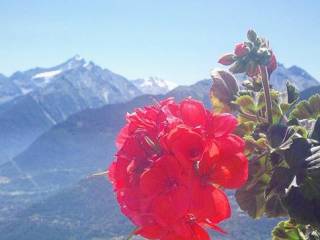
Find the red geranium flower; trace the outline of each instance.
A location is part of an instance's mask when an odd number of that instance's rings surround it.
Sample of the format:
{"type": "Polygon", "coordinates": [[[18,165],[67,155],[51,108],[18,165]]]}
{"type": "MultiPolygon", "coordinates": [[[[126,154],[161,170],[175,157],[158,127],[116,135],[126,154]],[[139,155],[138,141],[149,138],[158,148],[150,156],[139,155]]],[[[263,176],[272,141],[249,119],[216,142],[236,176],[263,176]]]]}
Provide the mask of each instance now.
{"type": "Polygon", "coordinates": [[[218,231],[223,231],[216,225],[231,216],[230,206],[227,197],[220,187],[229,188],[238,188],[244,184],[247,178],[248,170],[247,160],[243,153],[244,149],[244,141],[239,137],[232,134],[237,125],[236,119],[230,114],[217,115],[206,110],[201,102],[188,98],[178,104],[172,99],[167,99],[149,107],[136,109],[134,113],[127,115],[127,123],[118,135],[116,142],[118,150],[115,156],[115,160],[109,168],[109,177],[114,187],[121,210],[137,227],[136,233],[150,239],[171,240],[205,240],[210,239],[204,227],[210,227],[218,231]]]}

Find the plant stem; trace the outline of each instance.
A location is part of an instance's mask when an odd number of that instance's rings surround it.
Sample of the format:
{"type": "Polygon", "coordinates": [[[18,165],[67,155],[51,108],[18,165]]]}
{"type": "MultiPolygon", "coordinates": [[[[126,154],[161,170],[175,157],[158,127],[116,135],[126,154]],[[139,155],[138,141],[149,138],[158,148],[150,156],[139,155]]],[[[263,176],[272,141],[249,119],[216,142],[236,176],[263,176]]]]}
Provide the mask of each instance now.
{"type": "Polygon", "coordinates": [[[266,109],[267,119],[269,124],[272,124],[272,101],[270,93],[269,80],[268,72],[267,71],[267,67],[260,65],[259,67],[261,75],[264,92],[265,101],[266,105],[266,109]]]}
{"type": "Polygon", "coordinates": [[[261,121],[262,119],[262,122],[266,123],[267,121],[267,120],[261,117],[249,114],[250,113],[246,113],[240,110],[240,113],[241,115],[249,120],[256,122],[257,121],[261,121]]]}

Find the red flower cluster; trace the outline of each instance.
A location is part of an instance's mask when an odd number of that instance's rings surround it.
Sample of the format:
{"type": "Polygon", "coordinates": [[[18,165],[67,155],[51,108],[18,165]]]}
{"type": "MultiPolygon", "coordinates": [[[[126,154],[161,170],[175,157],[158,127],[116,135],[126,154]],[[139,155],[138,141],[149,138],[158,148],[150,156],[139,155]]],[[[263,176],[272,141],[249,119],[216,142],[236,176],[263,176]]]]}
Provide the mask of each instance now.
{"type": "Polygon", "coordinates": [[[114,187],[118,201],[122,211],[137,227],[135,233],[149,239],[174,240],[205,240],[210,239],[203,227],[207,226],[222,232],[217,224],[230,216],[230,208],[228,200],[225,194],[219,187],[232,188],[239,188],[246,182],[248,173],[248,163],[244,153],[244,141],[232,133],[238,123],[233,116],[228,114],[216,115],[205,109],[202,103],[192,99],[186,99],[179,103],[175,103],[173,99],[167,99],[155,105],[137,109],[131,114],[127,114],[127,123],[118,135],[116,159],[112,164],[109,170],[109,177],[114,187]]]}

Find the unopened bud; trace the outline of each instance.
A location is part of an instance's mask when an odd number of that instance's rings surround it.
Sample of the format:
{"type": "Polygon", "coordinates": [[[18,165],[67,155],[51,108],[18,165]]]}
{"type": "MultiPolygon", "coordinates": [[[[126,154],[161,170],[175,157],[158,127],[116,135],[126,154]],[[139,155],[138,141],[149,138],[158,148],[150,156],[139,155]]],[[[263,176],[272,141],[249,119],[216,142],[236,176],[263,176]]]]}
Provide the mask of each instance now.
{"type": "Polygon", "coordinates": [[[230,104],[230,102],[234,100],[235,97],[239,90],[238,85],[236,80],[232,74],[226,71],[222,70],[216,70],[211,73],[211,75],[213,82],[211,90],[211,94],[218,98],[220,101],[225,103],[230,104]]]}
{"type": "Polygon", "coordinates": [[[271,51],[271,56],[269,60],[269,62],[267,66],[267,70],[269,75],[270,76],[273,71],[277,68],[277,61],[275,56],[271,51]]]}
{"type": "Polygon", "coordinates": [[[249,31],[248,29],[247,36],[248,40],[252,42],[256,42],[257,38],[257,35],[255,31],[251,29],[249,31]]]}
{"type": "Polygon", "coordinates": [[[240,43],[236,45],[235,48],[234,52],[236,56],[241,57],[242,57],[248,54],[250,50],[250,49],[247,45],[243,43],[240,43]]]}
{"type": "Polygon", "coordinates": [[[230,54],[226,54],[221,57],[218,62],[219,63],[223,65],[230,65],[234,63],[235,61],[235,55],[231,53],[230,54]]]}

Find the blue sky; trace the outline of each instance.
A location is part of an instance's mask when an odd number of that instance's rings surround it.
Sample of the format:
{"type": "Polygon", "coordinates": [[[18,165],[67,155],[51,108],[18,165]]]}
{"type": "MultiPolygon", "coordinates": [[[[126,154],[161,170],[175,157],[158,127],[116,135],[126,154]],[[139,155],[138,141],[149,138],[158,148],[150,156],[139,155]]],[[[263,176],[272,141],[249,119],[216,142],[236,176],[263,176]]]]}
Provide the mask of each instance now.
{"type": "Polygon", "coordinates": [[[254,28],[259,34],[268,38],[279,60],[287,66],[295,64],[304,68],[320,80],[320,46],[320,1],[309,0],[253,1],[177,0],[56,0],[52,1],[34,0],[19,1],[15,0],[1,0],[0,5],[0,27],[1,31],[0,44],[0,72],[9,75],[18,70],[23,70],[37,66],[51,66],[62,62],[76,54],[80,55],[106,68],[132,79],[141,77],[156,76],[182,84],[187,84],[208,77],[210,69],[219,65],[215,62],[221,54],[232,50],[234,43],[245,39],[247,29],[254,28]]]}

